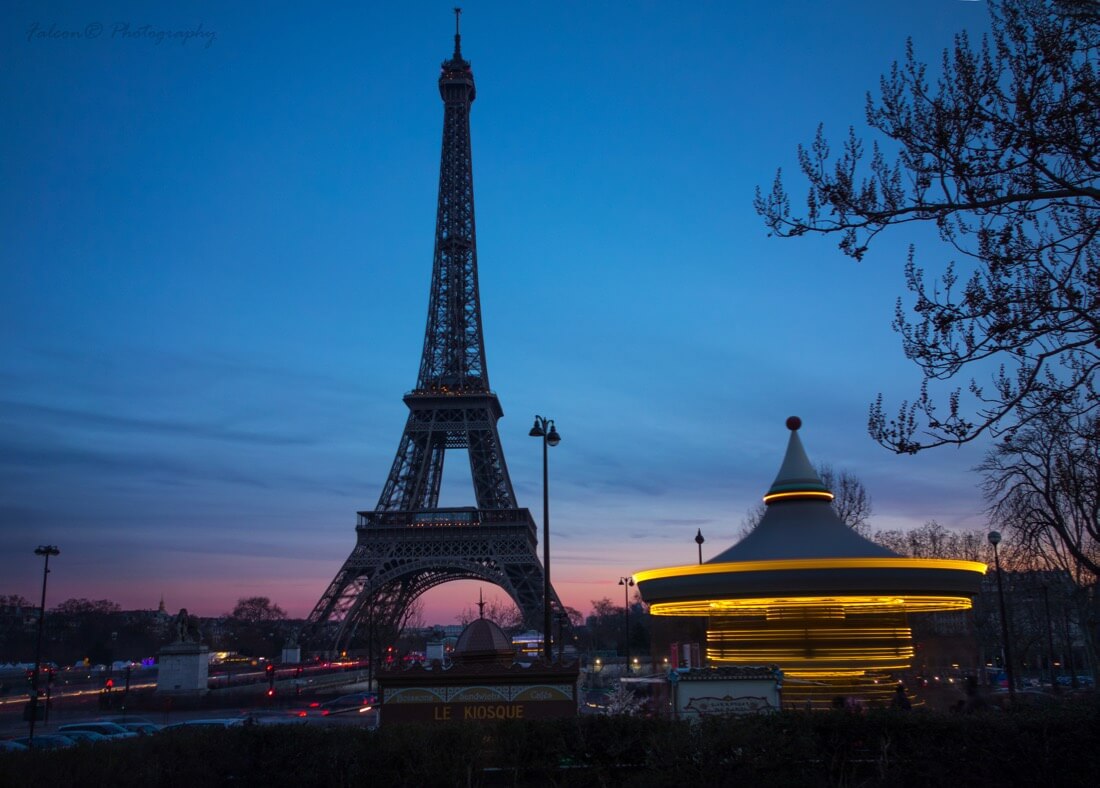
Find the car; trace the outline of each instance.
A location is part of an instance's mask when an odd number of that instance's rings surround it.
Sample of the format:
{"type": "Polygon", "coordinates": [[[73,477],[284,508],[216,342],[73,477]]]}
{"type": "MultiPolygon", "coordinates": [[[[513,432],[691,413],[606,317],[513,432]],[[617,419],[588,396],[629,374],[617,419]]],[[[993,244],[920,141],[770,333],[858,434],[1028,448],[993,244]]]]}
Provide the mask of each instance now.
{"type": "Polygon", "coordinates": [[[136,733],[140,736],[151,735],[159,731],[162,726],[155,724],[145,717],[135,716],[116,716],[112,717],[101,717],[96,721],[101,721],[112,722],[132,732],[136,733]]]}
{"type": "Polygon", "coordinates": [[[59,726],[56,731],[60,734],[65,735],[70,731],[89,731],[103,735],[111,739],[137,738],[138,734],[128,730],[117,723],[105,721],[89,721],[91,722],[72,723],[59,726]]]}
{"type": "Polygon", "coordinates": [[[71,739],[78,744],[83,743],[93,743],[111,741],[110,737],[93,731],[85,730],[68,730],[64,736],[71,739]]]}
{"type": "Polygon", "coordinates": [[[378,697],[376,693],[364,692],[344,695],[320,704],[319,709],[321,716],[329,716],[334,714],[355,713],[365,713],[378,705],[378,697]]]}
{"type": "Polygon", "coordinates": [[[183,730],[188,730],[235,727],[245,724],[245,718],[239,717],[232,718],[214,718],[187,720],[164,726],[160,731],[165,732],[183,730]]]}
{"type": "Polygon", "coordinates": [[[76,742],[67,736],[54,734],[45,734],[41,735],[36,735],[32,740],[28,737],[18,738],[11,740],[31,749],[40,749],[44,750],[61,749],[67,748],[75,746],[76,742]]]}
{"type": "Polygon", "coordinates": [[[140,736],[147,736],[159,732],[162,727],[151,722],[133,721],[129,721],[121,722],[117,723],[129,731],[136,733],[140,736]]]}
{"type": "Polygon", "coordinates": [[[25,751],[29,749],[26,745],[14,740],[0,740],[0,752],[4,752],[25,751]]]}
{"type": "Polygon", "coordinates": [[[307,715],[297,712],[291,712],[287,714],[254,713],[243,715],[243,724],[247,726],[254,725],[271,725],[304,724],[308,721],[302,718],[307,715]]]}
{"type": "Polygon", "coordinates": [[[95,721],[100,722],[113,722],[118,724],[133,723],[138,723],[153,724],[151,720],[146,717],[131,715],[123,715],[103,716],[97,717],[95,721]]]}

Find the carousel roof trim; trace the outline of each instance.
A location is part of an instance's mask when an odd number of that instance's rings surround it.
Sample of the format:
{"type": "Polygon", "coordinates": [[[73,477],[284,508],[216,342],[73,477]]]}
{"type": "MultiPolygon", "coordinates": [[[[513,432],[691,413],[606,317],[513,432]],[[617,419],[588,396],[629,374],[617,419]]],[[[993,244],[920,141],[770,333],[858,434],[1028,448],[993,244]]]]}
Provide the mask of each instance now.
{"type": "Polygon", "coordinates": [[[697,564],[641,570],[633,575],[635,582],[639,583],[663,578],[696,575],[721,574],[735,572],[752,572],[790,570],[857,569],[934,569],[976,572],[983,575],[987,568],[984,563],[955,559],[888,557],[855,557],[851,558],[807,558],[760,560],[697,564]]]}

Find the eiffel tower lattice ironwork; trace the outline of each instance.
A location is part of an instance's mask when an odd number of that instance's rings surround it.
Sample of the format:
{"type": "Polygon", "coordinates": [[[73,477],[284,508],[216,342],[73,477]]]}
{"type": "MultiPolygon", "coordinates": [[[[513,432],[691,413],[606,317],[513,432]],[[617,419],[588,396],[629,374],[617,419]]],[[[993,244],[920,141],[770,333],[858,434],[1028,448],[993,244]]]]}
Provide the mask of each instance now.
{"type": "MultiPolygon", "coordinates": [[[[538,626],[543,610],[543,568],[537,557],[536,527],[528,508],[518,508],[496,425],[503,413],[496,394],[490,389],[486,365],[478,283],[469,114],[476,93],[471,65],[461,57],[457,11],[454,56],[443,63],[438,87],[445,107],[433,268],[426,333],[416,388],[403,397],[410,411],[395,459],[375,509],[358,513],[356,546],[309,616],[306,635],[316,647],[346,648],[363,623],[372,634],[378,622],[392,631],[412,601],[429,588],[458,579],[481,579],[503,588],[518,606],[528,626],[538,626]],[[438,504],[446,450],[467,449],[477,508],[440,508],[438,504]]],[[[556,593],[551,589],[552,603],[562,609],[556,593]]]]}

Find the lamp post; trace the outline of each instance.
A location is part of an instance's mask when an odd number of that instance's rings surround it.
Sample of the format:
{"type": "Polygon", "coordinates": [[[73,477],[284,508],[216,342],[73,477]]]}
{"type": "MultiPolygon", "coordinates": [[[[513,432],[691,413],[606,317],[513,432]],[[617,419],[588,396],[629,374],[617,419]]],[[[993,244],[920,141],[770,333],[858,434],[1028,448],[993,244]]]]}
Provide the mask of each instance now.
{"type": "Polygon", "coordinates": [[[30,704],[29,737],[33,745],[34,731],[37,715],[39,691],[39,679],[41,659],[41,649],[44,624],[45,605],[49,557],[59,555],[59,548],[53,545],[42,545],[33,550],[36,555],[44,556],[44,568],[39,620],[36,646],[35,663],[32,676],[32,693],[30,704]]]}
{"type": "Polygon", "coordinates": [[[618,584],[624,587],[624,616],[625,628],[624,651],[626,661],[627,671],[630,672],[630,649],[629,638],[630,634],[629,623],[629,603],[628,598],[629,588],[634,586],[635,583],[632,577],[620,577],[618,584]]]}
{"type": "Polygon", "coordinates": [[[701,552],[702,546],[705,541],[700,529],[697,529],[697,533],[694,539],[698,547],[698,561],[701,566],[702,561],[702,557],[701,552]]]}
{"type": "Polygon", "coordinates": [[[1042,583],[1041,588],[1043,597],[1047,628],[1048,663],[1051,682],[1052,693],[1059,693],[1059,687],[1055,670],[1054,659],[1053,631],[1049,603],[1048,584],[1042,583]]]}
{"type": "Polygon", "coordinates": [[[559,664],[563,664],[564,648],[564,624],[567,619],[567,612],[563,609],[557,610],[558,626],[558,660],[559,664]]]}
{"type": "Polygon", "coordinates": [[[553,422],[536,414],[533,427],[529,432],[529,436],[542,438],[543,478],[543,557],[544,579],[544,619],[543,623],[544,657],[548,664],[552,662],[551,621],[551,592],[549,534],[548,462],[548,446],[556,446],[561,440],[553,422]]]}
{"type": "Polygon", "coordinates": [[[371,592],[368,599],[368,692],[373,692],[374,685],[375,665],[374,621],[375,611],[375,595],[373,587],[371,585],[371,592]]]}
{"type": "Polygon", "coordinates": [[[995,565],[997,573],[997,582],[1002,629],[1002,636],[1004,643],[1004,659],[1010,700],[1015,702],[1015,678],[1011,653],[1009,630],[1003,587],[1001,567],[999,561],[998,546],[1001,540],[1001,534],[997,531],[991,531],[988,535],[988,541],[993,546],[995,558],[995,565]]]}

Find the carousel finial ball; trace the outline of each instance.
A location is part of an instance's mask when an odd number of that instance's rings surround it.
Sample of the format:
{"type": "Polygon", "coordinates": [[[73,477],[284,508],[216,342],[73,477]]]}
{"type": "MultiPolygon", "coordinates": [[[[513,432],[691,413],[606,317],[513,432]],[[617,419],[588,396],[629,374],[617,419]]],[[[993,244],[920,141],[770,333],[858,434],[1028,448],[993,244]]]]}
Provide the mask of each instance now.
{"type": "Polygon", "coordinates": [[[800,418],[796,416],[791,416],[786,421],[786,425],[788,429],[792,431],[796,431],[800,428],[802,423],[800,418]]]}

